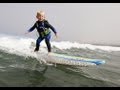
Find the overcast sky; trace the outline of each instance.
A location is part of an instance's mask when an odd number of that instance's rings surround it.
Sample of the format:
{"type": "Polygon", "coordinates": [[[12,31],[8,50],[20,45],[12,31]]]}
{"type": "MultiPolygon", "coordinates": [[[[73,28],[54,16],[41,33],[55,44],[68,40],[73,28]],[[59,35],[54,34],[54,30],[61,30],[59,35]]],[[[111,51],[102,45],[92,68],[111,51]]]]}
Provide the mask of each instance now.
{"type": "MultiPolygon", "coordinates": [[[[49,23],[55,27],[58,33],[59,38],[56,40],[53,33],[51,34],[53,35],[52,40],[65,41],[76,41],[82,43],[107,43],[120,44],[120,3],[0,3],[0,33],[11,34],[15,34],[21,36],[26,36],[23,34],[35,23],[36,19],[36,12],[40,10],[41,10],[45,11],[46,15],[46,19],[50,22],[49,23]]],[[[28,35],[26,35],[28,37],[30,37],[37,38],[37,34],[36,30],[35,30],[28,35]]]]}

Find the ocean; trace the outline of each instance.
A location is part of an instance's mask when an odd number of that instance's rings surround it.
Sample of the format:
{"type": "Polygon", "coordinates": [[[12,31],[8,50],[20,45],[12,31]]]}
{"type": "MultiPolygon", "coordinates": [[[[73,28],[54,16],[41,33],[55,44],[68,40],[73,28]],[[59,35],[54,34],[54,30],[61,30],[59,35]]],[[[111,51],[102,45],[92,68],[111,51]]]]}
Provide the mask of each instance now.
{"type": "MultiPolygon", "coordinates": [[[[102,45],[97,44],[97,45],[88,44],[84,44],[76,42],[64,41],[57,42],[53,41],[51,42],[52,48],[52,52],[68,55],[84,57],[85,58],[91,58],[95,59],[97,58],[105,60],[106,63],[102,65],[88,66],[76,66],[57,64],[45,64],[40,62],[42,61],[50,58],[43,58],[48,56],[47,55],[43,57],[40,55],[33,52],[34,50],[35,39],[26,37],[21,37],[9,35],[5,35],[1,34],[0,37],[0,87],[119,87],[120,85],[120,46],[102,45]]],[[[47,52],[46,44],[45,44],[43,40],[40,47],[40,51],[45,52],[47,52]]]]}

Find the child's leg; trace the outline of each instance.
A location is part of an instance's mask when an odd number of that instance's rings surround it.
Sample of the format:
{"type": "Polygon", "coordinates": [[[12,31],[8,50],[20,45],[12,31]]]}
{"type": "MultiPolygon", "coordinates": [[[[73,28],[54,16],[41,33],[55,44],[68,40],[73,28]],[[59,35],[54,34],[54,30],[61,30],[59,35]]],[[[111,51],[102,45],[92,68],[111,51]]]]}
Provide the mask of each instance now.
{"type": "Polygon", "coordinates": [[[51,34],[49,34],[45,37],[45,41],[48,49],[48,52],[51,52],[51,43],[50,42],[51,34]]]}
{"type": "Polygon", "coordinates": [[[36,41],[36,47],[34,51],[38,51],[39,49],[40,43],[43,39],[39,37],[38,38],[36,41]]]}

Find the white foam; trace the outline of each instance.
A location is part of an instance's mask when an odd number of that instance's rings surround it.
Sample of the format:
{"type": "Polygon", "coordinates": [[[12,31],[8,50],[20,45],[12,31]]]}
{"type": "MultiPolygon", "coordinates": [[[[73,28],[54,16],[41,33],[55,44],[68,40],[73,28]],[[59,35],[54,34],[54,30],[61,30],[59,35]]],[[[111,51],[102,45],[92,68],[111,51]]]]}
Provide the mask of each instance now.
{"type": "MultiPolygon", "coordinates": [[[[35,44],[36,40],[31,38],[26,38],[14,36],[2,35],[0,35],[0,48],[1,50],[5,50],[11,53],[17,54],[25,56],[37,57],[35,53],[32,53],[32,51],[35,50],[30,48],[31,46],[31,42],[34,42],[35,44]]],[[[53,46],[54,46],[60,49],[65,49],[76,48],[89,49],[94,50],[98,49],[106,51],[120,51],[120,47],[104,46],[100,46],[88,44],[81,44],[76,42],[62,41],[60,42],[51,42],[53,48],[53,46]]],[[[40,50],[41,49],[42,52],[48,52],[46,51],[48,50],[43,48],[47,46],[46,45],[43,41],[41,44],[40,50]]]]}
{"type": "Polygon", "coordinates": [[[0,42],[1,40],[0,45],[0,49],[5,50],[11,53],[25,55],[29,55],[34,56],[32,55],[31,54],[30,52],[31,52],[29,47],[30,47],[31,42],[34,41],[33,39],[29,38],[19,38],[15,37],[7,36],[4,37],[3,35],[1,38],[0,36],[0,42]]]}
{"type": "Polygon", "coordinates": [[[103,46],[88,44],[82,44],[75,42],[64,41],[60,42],[52,42],[52,46],[54,46],[60,49],[65,49],[76,48],[89,49],[94,50],[98,49],[106,51],[120,51],[120,47],[107,46],[103,46]]]}

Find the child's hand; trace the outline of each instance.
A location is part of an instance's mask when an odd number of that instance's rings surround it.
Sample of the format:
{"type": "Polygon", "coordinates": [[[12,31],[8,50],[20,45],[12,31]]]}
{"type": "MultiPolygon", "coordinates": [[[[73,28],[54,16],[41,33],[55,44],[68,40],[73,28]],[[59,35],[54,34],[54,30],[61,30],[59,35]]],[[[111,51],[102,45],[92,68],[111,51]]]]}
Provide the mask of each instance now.
{"type": "Polygon", "coordinates": [[[30,32],[25,32],[25,34],[28,34],[30,32]]]}
{"type": "Polygon", "coordinates": [[[57,39],[58,37],[57,32],[55,35],[57,39]]]}

